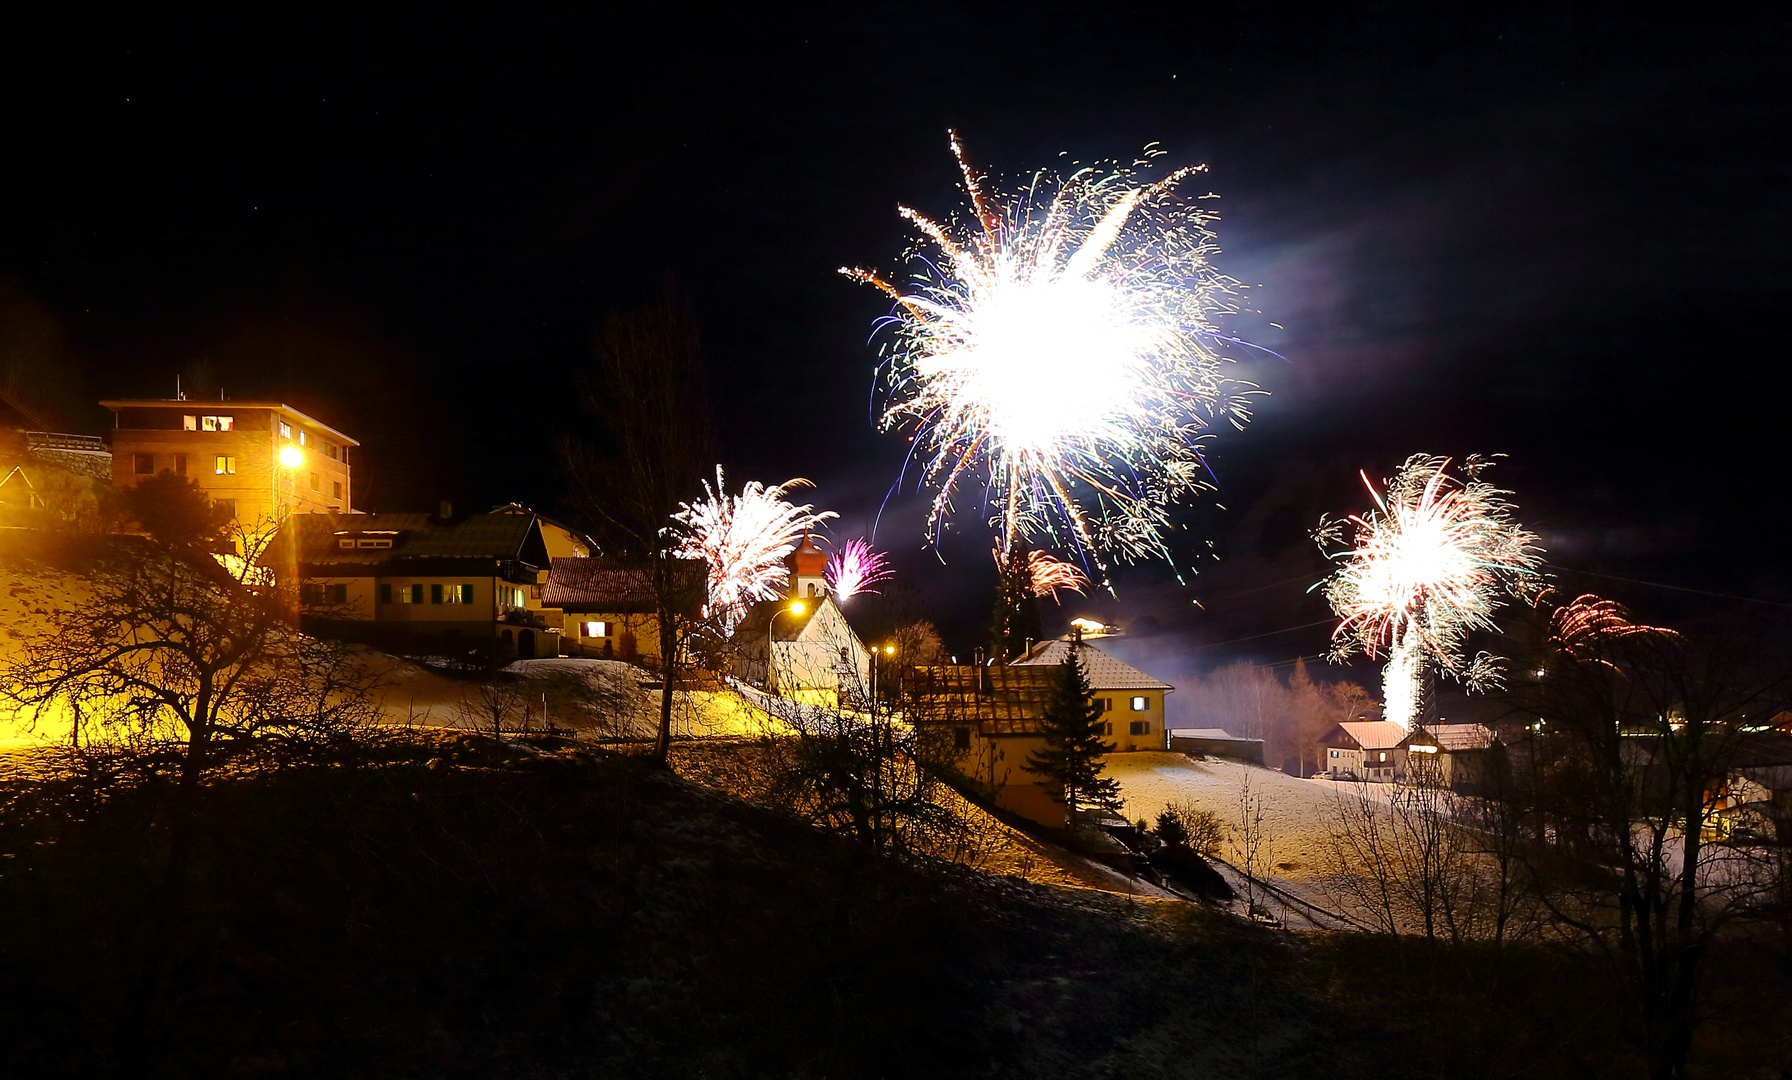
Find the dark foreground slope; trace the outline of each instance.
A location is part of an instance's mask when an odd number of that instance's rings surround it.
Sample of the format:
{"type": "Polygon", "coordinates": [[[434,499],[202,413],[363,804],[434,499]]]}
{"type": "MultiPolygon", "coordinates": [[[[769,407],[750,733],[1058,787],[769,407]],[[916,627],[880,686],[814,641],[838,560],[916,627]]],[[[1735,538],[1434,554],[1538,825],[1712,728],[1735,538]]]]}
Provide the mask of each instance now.
{"type": "Polygon", "coordinates": [[[843,839],[612,756],[461,739],[399,741],[349,763],[287,767],[217,784],[206,796],[192,884],[172,926],[157,916],[166,824],[152,786],[87,802],[76,784],[55,794],[13,785],[0,830],[0,1075],[661,1076],[752,1077],[1557,1075],[1618,1053],[1585,1024],[1501,1022],[1503,1010],[1555,1005],[1530,999],[1570,975],[1543,960],[1468,1019],[1444,979],[1408,1010],[1454,1010],[1448,1025],[1382,1016],[1380,950],[1328,952],[1185,905],[1130,905],[1125,898],[1047,889],[949,867],[868,857],[843,839]]]}

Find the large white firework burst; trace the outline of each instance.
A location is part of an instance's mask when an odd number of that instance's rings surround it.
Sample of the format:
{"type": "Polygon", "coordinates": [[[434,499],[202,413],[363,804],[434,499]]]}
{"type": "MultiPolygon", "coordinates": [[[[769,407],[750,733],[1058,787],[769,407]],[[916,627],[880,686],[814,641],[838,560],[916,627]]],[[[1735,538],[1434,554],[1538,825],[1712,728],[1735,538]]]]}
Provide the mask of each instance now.
{"type": "Polygon", "coordinates": [[[1410,729],[1416,721],[1426,669],[1431,666],[1475,689],[1493,688],[1500,680],[1499,660],[1485,652],[1465,659],[1463,645],[1469,631],[1498,629],[1492,617],[1507,597],[1534,600],[1541,585],[1539,538],[1516,523],[1507,492],[1479,478],[1489,462],[1476,455],[1464,460],[1460,478],[1449,474],[1449,458],[1420,454],[1407,459],[1381,493],[1363,476],[1376,509],[1343,521],[1323,520],[1314,536],[1323,551],[1340,565],[1323,584],[1324,594],[1341,620],[1333,634],[1335,660],[1361,652],[1373,660],[1384,654],[1384,716],[1410,729]],[[1330,550],[1354,525],[1354,547],[1330,550]]]}
{"type": "Polygon", "coordinates": [[[1003,550],[1018,537],[1041,536],[1078,549],[1105,568],[1108,560],[1169,556],[1163,540],[1173,503],[1209,483],[1200,445],[1218,420],[1243,427],[1253,387],[1225,377],[1219,319],[1234,310],[1238,283],[1212,269],[1214,215],[1179,187],[1202,168],[1180,168],[1148,183],[1141,174],[1161,152],[1150,148],[1134,167],[1084,167],[1061,178],[1042,171],[1004,198],[970,167],[955,133],[950,144],[961,168],[970,214],[943,224],[905,206],[898,209],[926,239],[907,254],[916,275],[904,285],[867,270],[842,268],[842,273],[875,286],[897,300],[895,347],[880,371],[883,428],[909,430],[926,480],[937,489],[928,526],[932,538],[950,516],[964,481],[976,481],[1003,550]]]}
{"type": "Polygon", "coordinates": [[[738,495],[727,494],[722,467],[718,464],[714,489],[704,482],[704,498],[692,503],[681,503],[672,527],[679,540],[678,555],[705,560],[709,568],[708,597],[711,614],[732,627],[752,602],[781,598],[789,585],[789,569],[785,561],[807,533],[837,516],[831,511],[815,511],[813,504],[794,504],[784,497],[792,490],[812,485],[805,479],[794,479],[772,487],[750,480],[738,495]]]}

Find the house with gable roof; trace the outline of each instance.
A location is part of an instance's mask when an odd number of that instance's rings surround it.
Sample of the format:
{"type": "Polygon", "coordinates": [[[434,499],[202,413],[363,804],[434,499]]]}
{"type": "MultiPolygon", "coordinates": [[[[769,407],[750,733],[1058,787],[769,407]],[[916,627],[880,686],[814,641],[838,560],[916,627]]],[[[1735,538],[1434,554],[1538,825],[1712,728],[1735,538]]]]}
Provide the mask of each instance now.
{"type": "Polygon", "coordinates": [[[1107,734],[1116,751],[1159,750],[1169,747],[1165,724],[1165,697],[1174,687],[1081,640],[1058,639],[1036,643],[1010,665],[1017,667],[1057,667],[1074,651],[1082,665],[1096,701],[1103,710],[1107,734]]]}
{"type": "MultiPolygon", "coordinates": [[[[647,559],[610,556],[582,557],[553,557],[542,595],[543,609],[560,620],[562,649],[567,655],[628,661],[656,669],[662,660],[658,617],[659,603],[652,575],[654,567],[647,559]]],[[[665,567],[671,574],[671,600],[685,619],[699,619],[706,599],[707,566],[699,560],[674,559],[665,567]]]]}
{"type": "Polygon", "coordinates": [[[1333,779],[1359,779],[1371,782],[1399,783],[1407,779],[1408,743],[1412,733],[1395,721],[1349,721],[1336,724],[1318,740],[1326,766],[1323,775],[1333,779]]]}

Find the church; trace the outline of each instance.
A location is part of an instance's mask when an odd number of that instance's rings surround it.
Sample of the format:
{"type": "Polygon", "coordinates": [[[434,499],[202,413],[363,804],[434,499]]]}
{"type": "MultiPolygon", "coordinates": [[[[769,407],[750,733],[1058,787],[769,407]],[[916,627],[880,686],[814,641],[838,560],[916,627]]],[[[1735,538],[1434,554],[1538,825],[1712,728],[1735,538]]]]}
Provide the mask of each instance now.
{"type": "Polygon", "coordinates": [[[786,597],[753,605],[735,629],[732,640],[736,676],[785,698],[826,706],[858,706],[870,697],[871,653],[851,627],[827,585],[825,573],[828,558],[806,533],[801,544],[788,556],[789,584],[786,597]]]}

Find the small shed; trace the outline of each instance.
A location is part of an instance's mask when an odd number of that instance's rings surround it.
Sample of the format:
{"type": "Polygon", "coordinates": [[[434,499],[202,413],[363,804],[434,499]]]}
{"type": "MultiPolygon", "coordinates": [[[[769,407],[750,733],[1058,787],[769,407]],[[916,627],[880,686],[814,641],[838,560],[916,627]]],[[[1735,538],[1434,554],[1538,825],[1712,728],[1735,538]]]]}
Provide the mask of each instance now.
{"type": "Polygon", "coordinates": [[[1491,729],[1476,723],[1425,725],[1411,734],[1407,744],[1409,775],[1452,790],[1467,792],[1477,791],[1487,783],[1487,758],[1499,740],[1491,729]]]}
{"type": "Polygon", "coordinates": [[[1199,728],[1195,729],[1172,729],[1169,733],[1169,746],[1172,751],[1193,755],[1232,759],[1259,766],[1264,766],[1264,740],[1234,736],[1220,728],[1199,728]]]}

